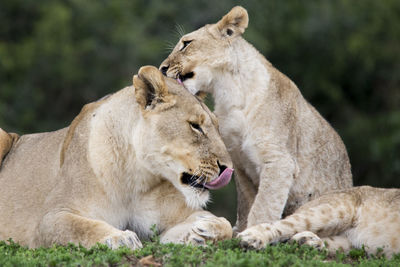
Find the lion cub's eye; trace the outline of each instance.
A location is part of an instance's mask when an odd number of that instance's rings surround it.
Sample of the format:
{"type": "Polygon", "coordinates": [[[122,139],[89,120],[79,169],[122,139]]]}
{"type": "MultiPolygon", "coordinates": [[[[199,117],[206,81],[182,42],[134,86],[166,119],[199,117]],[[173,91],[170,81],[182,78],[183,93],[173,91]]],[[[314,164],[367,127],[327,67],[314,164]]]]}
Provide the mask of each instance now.
{"type": "Polygon", "coordinates": [[[192,41],[193,40],[185,40],[187,41],[183,41],[183,47],[179,50],[181,51],[185,49],[192,41]]]}
{"type": "Polygon", "coordinates": [[[189,122],[190,126],[193,130],[198,131],[204,134],[203,130],[202,129],[199,124],[191,122],[189,122]]]}

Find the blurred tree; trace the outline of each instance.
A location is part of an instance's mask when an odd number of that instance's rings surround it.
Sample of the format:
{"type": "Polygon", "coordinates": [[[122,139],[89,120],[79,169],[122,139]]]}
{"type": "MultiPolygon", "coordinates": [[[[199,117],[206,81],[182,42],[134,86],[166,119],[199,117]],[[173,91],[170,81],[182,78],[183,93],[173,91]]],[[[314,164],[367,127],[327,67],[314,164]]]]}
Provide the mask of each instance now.
{"type": "MultiPolygon", "coordinates": [[[[353,168],[355,183],[382,186],[400,186],[400,81],[400,0],[377,1],[373,0],[354,1],[348,0],[325,1],[273,0],[266,1],[202,0],[196,1],[116,0],[112,1],[50,0],[0,0],[0,127],[21,133],[53,130],[67,126],[83,105],[130,84],[132,76],[143,65],[158,65],[169,53],[168,48],[173,47],[180,36],[181,27],[190,32],[207,23],[214,23],[237,3],[248,9],[250,17],[249,27],[245,33],[245,38],[254,45],[280,70],[287,75],[297,84],[304,95],[332,124],[342,137],[348,149],[353,168]]],[[[227,217],[234,221],[236,204],[233,184],[226,189],[215,193],[212,208],[216,213],[227,217]]]]}

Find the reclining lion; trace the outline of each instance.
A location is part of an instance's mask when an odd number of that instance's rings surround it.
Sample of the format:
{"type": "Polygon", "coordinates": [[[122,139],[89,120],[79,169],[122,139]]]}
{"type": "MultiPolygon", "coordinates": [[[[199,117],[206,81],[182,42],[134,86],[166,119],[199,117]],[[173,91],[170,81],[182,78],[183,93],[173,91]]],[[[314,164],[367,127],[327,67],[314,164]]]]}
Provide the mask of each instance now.
{"type": "Polygon", "coordinates": [[[209,189],[215,189],[228,184],[232,173],[230,157],[218,133],[216,119],[208,109],[174,80],[166,78],[154,67],[142,67],[133,79],[134,87],[127,87],[110,96],[85,106],[69,127],[53,132],[25,135],[21,136],[4,159],[0,175],[0,239],[11,239],[29,247],[48,246],[73,242],[89,247],[99,242],[104,243],[113,248],[124,245],[134,249],[141,247],[141,242],[138,237],[145,238],[152,234],[150,228],[155,223],[161,234],[161,242],[167,242],[203,244],[207,240],[215,241],[232,237],[232,229],[228,221],[217,217],[202,209],[209,199],[209,189]]]}
{"type": "Polygon", "coordinates": [[[164,74],[180,81],[193,94],[211,93],[215,102],[215,113],[219,119],[221,135],[231,155],[235,168],[235,179],[238,195],[238,217],[235,230],[241,231],[248,227],[262,223],[274,222],[290,214],[303,204],[330,190],[348,188],[352,186],[352,178],[349,160],[345,147],[340,137],[324,118],[306,101],[297,87],[291,80],[276,69],[250,44],[241,37],[248,25],[248,14],[244,8],[236,6],[217,23],[207,25],[182,37],[172,52],[160,67],[164,74]]]}

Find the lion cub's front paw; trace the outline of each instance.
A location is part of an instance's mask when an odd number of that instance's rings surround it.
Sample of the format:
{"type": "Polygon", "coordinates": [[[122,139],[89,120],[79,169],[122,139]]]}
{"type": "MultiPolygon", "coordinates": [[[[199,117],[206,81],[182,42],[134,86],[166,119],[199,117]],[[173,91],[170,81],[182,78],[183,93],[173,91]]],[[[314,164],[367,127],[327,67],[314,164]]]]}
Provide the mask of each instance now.
{"type": "Polygon", "coordinates": [[[125,246],[129,248],[134,250],[140,248],[142,248],[142,243],[134,232],[127,230],[123,231],[118,231],[118,232],[108,236],[104,239],[103,243],[105,244],[112,249],[116,249],[120,247],[125,246]]]}
{"type": "Polygon", "coordinates": [[[299,243],[299,245],[307,245],[311,246],[320,250],[326,247],[324,243],[317,235],[312,232],[308,231],[304,231],[304,232],[297,233],[297,234],[293,236],[290,240],[299,243]]]}
{"type": "Polygon", "coordinates": [[[199,216],[197,221],[195,221],[191,229],[191,231],[185,239],[186,244],[201,245],[205,245],[207,240],[208,241],[214,242],[218,241],[228,239],[232,237],[232,227],[230,223],[226,219],[222,217],[206,216],[199,216]]]}
{"type": "Polygon", "coordinates": [[[238,234],[237,236],[240,240],[240,246],[241,246],[248,249],[254,249],[259,250],[265,248],[271,241],[272,237],[270,233],[266,228],[267,228],[267,224],[261,224],[249,228],[238,234]]]}

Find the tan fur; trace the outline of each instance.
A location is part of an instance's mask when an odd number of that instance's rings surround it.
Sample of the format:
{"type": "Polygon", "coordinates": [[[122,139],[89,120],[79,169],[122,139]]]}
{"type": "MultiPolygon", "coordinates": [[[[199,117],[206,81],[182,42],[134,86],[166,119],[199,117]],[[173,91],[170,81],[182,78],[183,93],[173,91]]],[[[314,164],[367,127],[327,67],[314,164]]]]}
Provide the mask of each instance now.
{"type": "Polygon", "coordinates": [[[294,83],[276,69],[250,44],[241,37],[248,24],[247,11],[241,7],[235,7],[216,24],[207,25],[183,36],[167,59],[159,66],[167,76],[183,80],[183,84],[192,94],[211,93],[215,101],[215,113],[219,120],[221,134],[234,163],[235,169],[235,179],[238,195],[238,217],[235,230],[242,231],[247,227],[262,223],[275,221],[290,214],[303,204],[327,191],[352,187],[352,178],[349,160],[344,144],[336,132],[304,98],[294,83]]]}
{"type": "Polygon", "coordinates": [[[12,145],[16,143],[19,137],[19,135],[14,133],[8,133],[4,131],[4,130],[0,128],[0,167],[1,169],[1,165],[4,158],[10,150],[12,146],[12,145]]]}
{"type": "Polygon", "coordinates": [[[76,118],[72,121],[70,126],[68,127],[68,131],[64,140],[60,155],[60,165],[63,165],[65,157],[66,152],[70,144],[75,132],[76,128],[79,124],[85,117],[86,116],[102,104],[103,100],[99,100],[99,101],[92,103],[90,103],[84,106],[81,111],[76,118]]]}
{"type": "Polygon", "coordinates": [[[380,247],[388,257],[400,252],[400,240],[398,236],[400,232],[400,189],[385,189],[362,186],[329,193],[307,203],[301,207],[292,215],[271,224],[262,224],[251,227],[239,234],[242,246],[258,249],[263,248],[269,244],[290,239],[319,248],[326,247],[332,255],[339,249],[347,252],[353,248],[360,248],[364,245],[367,252],[374,255],[380,247]],[[330,212],[322,212],[327,210],[330,212]]]}
{"type": "Polygon", "coordinates": [[[54,132],[24,135],[12,146],[13,137],[1,130],[0,143],[2,154],[9,152],[0,171],[0,240],[11,239],[29,247],[50,246],[54,244],[80,243],[85,246],[91,246],[98,242],[104,243],[112,248],[127,246],[134,249],[142,246],[139,238],[146,238],[152,234],[150,228],[155,223],[160,232],[162,242],[202,244],[207,240],[214,241],[232,237],[232,228],[227,220],[217,217],[202,209],[209,199],[209,192],[203,188],[196,188],[183,182],[181,178],[184,172],[198,176],[197,183],[209,182],[219,176],[219,164],[231,168],[232,163],[215,125],[215,118],[205,106],[175,81],[164,77],[155,67],[142,67],[134,78],[134,87],[127,87],[106,98],[85,106],[69,127],[54,132]],[[204,134],[191,127],[189,120],[197,121],[204,134]]]}

